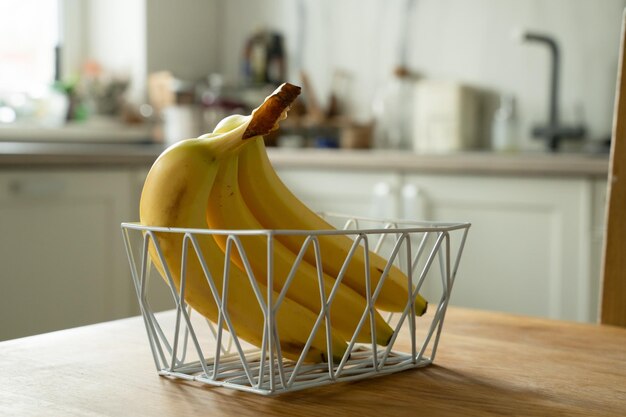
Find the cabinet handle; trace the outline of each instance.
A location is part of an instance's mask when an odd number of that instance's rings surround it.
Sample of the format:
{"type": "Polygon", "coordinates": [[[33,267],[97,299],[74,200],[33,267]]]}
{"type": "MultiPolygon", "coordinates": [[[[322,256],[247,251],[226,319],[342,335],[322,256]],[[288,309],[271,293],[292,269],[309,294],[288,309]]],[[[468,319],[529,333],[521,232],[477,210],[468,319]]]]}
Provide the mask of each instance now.
{"type": "Polygon", "coordinates": [[[55,196],[61,194],[64,190],[66,185],[65,182],[57,179],[46,179],[40,178],[38,179],[15,179],[10,182],[8,187],[10,194],[16,197],[32,197],[39,198],[55,196]]]}
{"type": "Polygon", "coordinates": [[[417,185],[411,184],[405,184],[402,188],[401,192],[402,196],[403,217],[408,220],[426,220],[426,200],[422,191],[417,185]]]}

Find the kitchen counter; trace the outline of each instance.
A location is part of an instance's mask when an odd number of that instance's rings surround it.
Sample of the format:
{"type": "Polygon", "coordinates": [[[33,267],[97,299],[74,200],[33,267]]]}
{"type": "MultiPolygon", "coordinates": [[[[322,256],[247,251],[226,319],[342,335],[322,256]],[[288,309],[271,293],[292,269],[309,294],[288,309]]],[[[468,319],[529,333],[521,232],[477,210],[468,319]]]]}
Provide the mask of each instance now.
{"type": "Polygon", "coordinates": [[[84,141],[103,143],[145,143],[150,141],[153,133],[150,124],[124,124],[115,118],[103,116],[95,116],[86,121],[66,123],[62,126],[50,126],[24,123],[8,124],[0,124],[0,141],[35,142],[39,141],[58,142],[79,143],[84,141]]]}
{"type": "Polygon", "coordinates": [[[234,391],[226,388],[210,388],[191,381],[175,380],[157,376],[142,319],[138,317],[7,341],[0,343],[0,415],[15,416],[63,415],[116,416],[122,415],[149,416],[215,415],[224,416],[289,415],[308,416],[331,415],[369,416],[400,415],[467,415],[478,416],[509,415],[542,416],[570,415],[599,416],[623,416],[626,408],[626,329],[604,325],[584,324],[449,307],[434,365],[353,383],[343,383],[272,397],[234,391]]]}
{"type": "MultiPolygon", "coordinates": [[[[274,165],[279,168],[287,168],[291,167],[357,170],[395,170],[411,172],[518,175],[581,176],[606,177],[608,168],[608,155],[568,153],[552,154],[540,153],[499,154],[488,152],[468,152],[440,155],[421,155],[410,152],[374,150],[285,149],[270,148],[269,153],[274,165]]],[[[9,142],[0,142],[0,168],[11,166],[58,165],[150,165],[164,148],[161,144],[35,142],[19,141],[9,142]]]]}
{"type": "Polygon", "coordinates": [[[106,165],[150,165],[163,150],[163,146],[158,144],[96,143],[30,142],[19,141],[17,142],[0,142],[0,168],[9,167],[22,167],[31,168],[37,166],[83,166],[106,165]]]}
{"type": "Polygon", "coordinates": [[[490,152],[463,152],[447,154],[416,154],[409,151],[389,151],[337,150],[309,149],[302,151],[289,149],[271,149],[270,157],[275,165],[281,167],[308,167],[376,170],[396,170],[408,172],[455,173],[476,174],[544,175],[585,175],[606,177],[608,170],[608,155],[576,154],[572,153],[550,154],[539,152],[533,153],[501,154],[490,152]]]}

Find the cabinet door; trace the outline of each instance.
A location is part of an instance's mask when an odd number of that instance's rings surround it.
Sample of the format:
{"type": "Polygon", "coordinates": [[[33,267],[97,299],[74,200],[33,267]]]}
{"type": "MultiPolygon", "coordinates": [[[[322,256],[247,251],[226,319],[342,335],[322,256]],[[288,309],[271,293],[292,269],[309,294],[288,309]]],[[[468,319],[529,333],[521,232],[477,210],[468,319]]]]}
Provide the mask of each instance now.
{"type": "Polygon", "coordinates": [[[113,319],[127,316],[134,312],[134,292],[121,237],[120,222],[136,219],[131,202],[131,173],[126,171],[77,170],[73,171],[0,171],[0,289],[0,339],[7,339],[113,319]]]}
{"type": "Polygon", "coordinates": [[[399,205],[398,194],[400,182],[400,175],[386,172],[378,172],[304,169],[297,169],[283,168],[278,171],[281,178],[288,187],[306,204],[315,211],[360,216],[370,216],[378,218],[397,218],[399,205]]]}
{"type": "Polygon", "coordinates": [[[416,213],[427,220],[450,221],[467,221],[472,223],[452,298],[453,304],[470,307],[482,308],[571,320],[595,321],[595,301],[598,276],[590,276],[590,248],[592,185],[589,179],[500,178],[473,176],[422,176],[407,176],[406,184],[413,188],[414,203],[405,205],[404,217],[414,217],[410,207],[415,207],[416,213]]]}

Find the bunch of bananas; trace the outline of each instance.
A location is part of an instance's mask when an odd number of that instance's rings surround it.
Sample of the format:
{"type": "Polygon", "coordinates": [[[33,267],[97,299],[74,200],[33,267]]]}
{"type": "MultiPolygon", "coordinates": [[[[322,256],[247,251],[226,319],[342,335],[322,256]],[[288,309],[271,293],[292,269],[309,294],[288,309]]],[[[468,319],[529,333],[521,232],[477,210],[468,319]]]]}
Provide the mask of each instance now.
{"type": "MultiPolygon", "coordinates": [[[[273,169],[265,150],[263,136],[275,129],[300,91],[299,87],[284,83],[249,116],[231,116],[221,121],[212,133],[197,138],[180,141],[166,149],[155,161],[145,181],[140,202],[140,220],[143,225],[179,228],[232,230],[253,229],[327,230],[333,227],[298,200],[281,181],[273,169]]],[[[329,310],[332,341],[326,341],[325,320],[312,339],[304,359],[309,362],[327,362],[331,351],[333,361],[341,361],[349,341],[387,345],[394,332],[377,310],[395,312],[404,311],[410,296],[411,287],[405,274],[374,253],[364,254],[362,250],[353,251],[353,240],[346,235],[319,235],[319,260],[312,247],[307,248],[296,263],[306,236],[293,234],[276,234],[271,249],[273,260],[273,299],[277,300],[289,276],[293,277],[275,314],[275,323],[283,356],[295,360],[299,358],[329,296],[334,297],[329,310]],[[365,280],[365,270],[369,270],[372,294],[381,279],[385,279],[374,306],[368,307],[365,280]],[[345,259],[352,250],[352,258],[348,263],[345,259]]],[[[187,259],[182,259],[183,234],[162,232],[157,234],[161,257],[152,241],[149,247],[150,258],[164,278],[167,269],[176,286],[180,287],[182,266],[185,261],[185,300],[191,307],[215,323],[220,317],[219,304],[224,305],[232,324],[231,333],[259,347],[263,339],[264,314],[250,280],[254,276],[261,294],[267,295],[268,239],[262,234],[239,235],[243,255],[229,244],[227,234],[196,234],[204,260],[203,264],[193,250],[187,252],[187,259]],[[211,284],[205,277],[209,274],[213,279],[211,284]],[[228,281],[222,279],[226,272],[228,281]]],[[[415,313],[421,315],[425,312],[427,303],[419,294],[414,301],[415,313]]]]}

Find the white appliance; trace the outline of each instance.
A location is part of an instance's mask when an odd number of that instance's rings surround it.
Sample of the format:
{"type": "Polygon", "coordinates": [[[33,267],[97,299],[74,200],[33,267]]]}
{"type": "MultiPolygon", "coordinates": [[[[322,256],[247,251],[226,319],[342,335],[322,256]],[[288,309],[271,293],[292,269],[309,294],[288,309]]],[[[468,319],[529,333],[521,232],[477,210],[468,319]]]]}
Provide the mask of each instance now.
{"type": "Polygon", "coordinates": [[[427,79],[418,81],[415,87],[413,127],[413,149],[419,153],[440,153],[458,151],[476,148],[478,144],[478,135],[479,109],[477,92],[468,86],[455,82],[443,80],[432,80],[427,79]]]}

